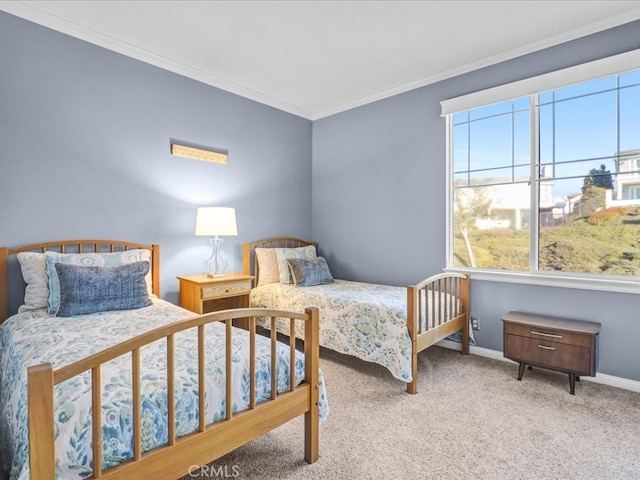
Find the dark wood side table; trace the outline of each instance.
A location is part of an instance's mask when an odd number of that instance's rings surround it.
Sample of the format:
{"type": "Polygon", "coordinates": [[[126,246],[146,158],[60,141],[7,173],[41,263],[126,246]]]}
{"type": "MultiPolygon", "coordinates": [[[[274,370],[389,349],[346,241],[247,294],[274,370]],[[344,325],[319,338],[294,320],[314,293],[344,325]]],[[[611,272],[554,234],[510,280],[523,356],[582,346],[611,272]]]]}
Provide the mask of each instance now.
{"type": "Polygon", "coordinates": [[[512,311],[503,317],[503,340],[504,356],[519,363],[518,380],[522,379],[525,366],[534,366],[569,373],[570,394],[575,395],[575,381],[579,379],[579,375],[595,376],[596,372],[598,353],[598,341],[601,325],[600,323],[512,311]]]}

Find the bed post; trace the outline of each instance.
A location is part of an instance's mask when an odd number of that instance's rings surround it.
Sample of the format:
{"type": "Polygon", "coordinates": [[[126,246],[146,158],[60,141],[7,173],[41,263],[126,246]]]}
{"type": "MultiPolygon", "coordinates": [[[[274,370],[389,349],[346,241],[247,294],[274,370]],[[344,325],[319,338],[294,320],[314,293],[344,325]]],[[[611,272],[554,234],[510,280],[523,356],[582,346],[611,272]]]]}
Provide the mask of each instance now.
{"type": "Polygon", "coordinates": [[[411,369],[412,381],[407,383],[406,392],[412,394],[417,394],[417,323],[416,300],[417,294],[415,286],[407,286],[407,328],[411,343],[411,369]]]}
{"type": "Polygon", "coordinates": [[[461,284],[461,290],[460,295],[461,299],[461,303],[464,309],[464,313],[466,318],[462,331],[462,344],[461,353],[468,356],[469,352],[470,330],[469,319],[470,311],[469,302],[470,298],[469,293],[469,287],[470,279],[468,275],[466,275],[460,280],[461,284]]]}
{"type": "Polygon", "coordinates": [[[250,274],[250,252],[251,248],[250,244],[244,242],[243,247],[243,272],[246,276],[250,274]]]}
{"type": "Polygon", "coordinates": [[[318,385],[319,375],[319,311],[316,307],[305,308],[305,314],[310,317],[305,326],[304,350],[305,362],[305,380],[310,386],[310,410],[305,413],[305,460],[309,463],[313,463],[318,460],[319,452],[319,389],[318,385]]]}
{"type": "Polygon", "coordinates": [[[8,316],[8,304],[7,300],[8,292],[8,281],[7,260],[8,252],[6,247],[0,247],[0,325],[8,316]]]}
{"type": "Polygon", "coordinates": [[[152,293],[156,295],[160,299],[160,273],[159,269],[160,259],[160,245],[153,244],[151,252],[152,274],[152,293]]]}
{"type": "Polygon", "coordinates": [[[54,381],[52,365],[48,363],[28,367],[28,407],[29,449],[29,467],[31,480],[47,480],[55,478],[55,455],[54,422],[53,414],[54,410],[53,396],[54,392],[54,381]]]}

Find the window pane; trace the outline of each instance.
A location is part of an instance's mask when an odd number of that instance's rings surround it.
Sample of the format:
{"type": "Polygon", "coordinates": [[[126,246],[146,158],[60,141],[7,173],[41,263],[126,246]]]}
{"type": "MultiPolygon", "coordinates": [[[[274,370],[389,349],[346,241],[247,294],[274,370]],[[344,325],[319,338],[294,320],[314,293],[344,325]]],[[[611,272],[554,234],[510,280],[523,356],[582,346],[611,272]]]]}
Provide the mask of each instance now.
{"type": "Polygon", "coordinates": [[[640,86],[621,89],[620,92],[620,149],[621,151],[640,149],[640,86]]]}
{"type": "Polygon", "coordinates": [[[468,140],[469,124],[464,122],[464,124],[453,126],[453,166],[454,172],[460,172],[469,170],[468,155],[468,140]]]}
{"type": "Polygon", "coordinates": [[[573,183],[578,185],[577,191],[579,191],[583,184],[584,177],[590,174],[598,175],[602,175],[616,171],[616,163],[614,158],[607,159],[599,159],[595,160],[566,163],[556,163],[555,168],[555,178],[580,177],[578,178],[574,178],[573,183]]]}
{"type": "Polygon", "coordinates": [[[554,95],[556,101],[577,97],[583,95],[606,91],[607,90],[616,89],[616,76],[596,80],[582,83],[555,90],[554,95]]]}
{"type": "Polygon", "coordinates": [[[514,164],[530,163],[530,115],[528,110],[520,112],[516,112],[514,115],[514,130],[513,153],[514,164]]]}
{"type": "Polygon", "coordinates": [[[539,107],[539,146],[538,144],[540,162],[544,164],[554,162],[554,153],[553,116],[554,108],[553,103],[539,107]]]}
{"type": "Polygon", "coordinates": [[[510,113],[513,107],[511,101],[504,102],[498,103],[478,108],[469,111],[470,118],[472,121],[506,113],[510,113]]]}
{"type": "Polygon", "coordinates": [[[530,104],[530,99],[527,95],[527,97],[523,97],[516,99],[513,101],[513,105],[514,111],[527,111],[528,114],[528,112],[530,104]]]}
{"type": "Polygon", "coordinates": [[[622,199],[626,195],[632,196],[635,187],[640,187],[640,177],[636,177],[635,185],[631,176],[601,174],[587,175],[581,179],[582,192],[568,194],[564,198],[558,193],[576,191],[576,180],[553,180],[552,193],[543,195],[546,181],[540,181],[539,248],[539,270],[578,273],[616,275],[640,275],[640,256],[637,249],[637,240],[640,235],[640,221],[638,217],[640,203],[622,199]],[[603,185],[619,185],[616,191],[603,185]],[[549,201],[543,202],[543,198],[549,201]]]}
{"type": "Polygon", "coordinates": [[[526,182],[521,184],[499,185],[481,188],[455,189],[454,194],[454,266],[504,270],[529,271],[529,224],[530,188],[526,182]]]}
{"type": "Polygon", "coordinates": [[[470,121],[469,120],[469,113],[465,111],[466,112],[461,112],[453,114],[453,124],[457,124],[470,121]]]}
{"type": "Polygon", "coordinates": [[[619,76],[619,85],[622,87],[632,85],[640,85],[640,70],[630,72],[626,73],[619,76]]]}
{"type": "Polygon", "coordinates": [[[512,164],[512,115],[508,114],[484,119],[470,123],[470,166],[471,170],[475,170],[501,166],[508,166],[512,164]]]}
{"type": "Polygon", "coordinates": [[[616,107],[617,103],[616,92],[614,91],[555,103],[555,160],[559,161],[609,156],[617,152],[617,141],[616,137],[617,123],[616,107]]]}
{"type": "Polygon", "coordinates": [[[548,92],[543,92],[538,95],[538,104],[541,105],[545,105],[549,103],[553,102],[554,98],[553,95],[553,91],[546,91],[548,92]]]}

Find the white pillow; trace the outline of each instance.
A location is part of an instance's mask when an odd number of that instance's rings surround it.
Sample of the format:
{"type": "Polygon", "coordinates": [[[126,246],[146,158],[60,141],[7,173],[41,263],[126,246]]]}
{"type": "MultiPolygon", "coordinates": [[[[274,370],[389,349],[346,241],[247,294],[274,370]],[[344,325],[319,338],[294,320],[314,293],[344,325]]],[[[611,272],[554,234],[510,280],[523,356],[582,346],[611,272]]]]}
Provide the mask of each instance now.
{"type": "Polygon", "coordinates": [[[24,281],[26,284],[24,300],[24,304],[19,307],[18,311],[21,312],[43,308],[47,308],[47,304],[49,292],[48,285],[48,278],[46,272],[46,265],[44,253],[30,252],[19,252],[16,256],[20,264],[24,281]]]}
{"type": "Polygon", "coordinates": [[[257,259],[259,271],[258,281],[258,285],[262,285],[270,283],[276,283],[280,281],[278,262],[274,248],[255,248],[255,254],[257,259]]]}
{"type": "Polygon", "coordinates": [[[316,250],[314,245],[309,245],[309,246],[294,248],[274,248],[276,254],[279,272],[280,283],[285,284],[291,284],[292,282],[287,259],[307,259],[316,258],[316,250]]]}

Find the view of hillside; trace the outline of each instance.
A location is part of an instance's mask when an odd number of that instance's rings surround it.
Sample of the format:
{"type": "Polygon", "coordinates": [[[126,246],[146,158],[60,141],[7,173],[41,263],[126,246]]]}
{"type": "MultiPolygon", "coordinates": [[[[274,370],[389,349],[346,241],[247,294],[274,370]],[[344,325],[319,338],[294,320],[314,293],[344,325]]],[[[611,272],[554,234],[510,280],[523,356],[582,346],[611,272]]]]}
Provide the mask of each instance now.
{"type": "MultiPolygon", "coordinates": [[[[640,276],[640,207],[615,207],[594,212],[587,217],[575,219],[567,224],[541,228],[540,235],[539,271],[565,271],[569,272],[632,276],[640,276]]],[[[475,260],[475,266],[479,268],[521,271],[529,271],[529,230],[516,230],[506,228],[486,230],[471,229],[468,233],[475,260]]],[[[456,236],[454,247],[455,264],[461,266],[471,266],[462,237],[456,236]]]]}

